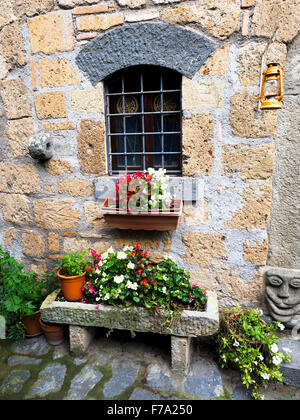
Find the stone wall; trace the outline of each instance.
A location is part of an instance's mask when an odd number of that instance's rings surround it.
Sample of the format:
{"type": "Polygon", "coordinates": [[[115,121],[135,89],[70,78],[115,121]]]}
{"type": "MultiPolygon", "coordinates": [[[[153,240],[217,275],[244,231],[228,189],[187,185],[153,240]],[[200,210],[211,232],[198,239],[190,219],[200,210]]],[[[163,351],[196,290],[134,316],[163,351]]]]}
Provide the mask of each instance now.
{"type": "MultiPolygon", "coordinates": [[[[287,98],[283,111],[257,112],[262,53],[277,23],[279,27],[277,38],[270,48],[267,59],[285,65],[287,48],[299,31],[300,5],[298,0],[256,0],[203,0],[199,1],[161,0],[113,0],[109,1],[83,0],[1,0],[0,20],[0,243],[29,268],[41,272],[52,267],[64,252],[80,248],[92,247],[101,253],[110,246],[119,247],[137,240],[158,259],[167,253],[176,257],[179,264],[186,267],[202,286],[217,291],[221,306],[239,302],[246,305],[260,304],[262,299],[262,274],[266,264],[269,246],[268,231],[272,193],[272,180],[276,147],[277,118],[292,121],[291,98],[287,98]],[[104,98],[102,81],[93,85],[75,60],[83,49],[102,34],[137,23],[161,23],[187,29],[206,38],[214,47],[209,57],[193,76],[182,75],[183,137],[183,175],[198,177],[204,180],[204,198],[197,208],[185,203],[183,216],[178,230],[172,233],[121,232],[107,228],[101,214],[100,203],[94,196],[94,179],[106,175],[104,98]],[[40,129],[50,131],[54,141],[55,156],[47,163],[39,163],[29,156],[27,146],[29,138],[40,129]]],[[[275,262],[284,265],[289,257],[284,251],[275,262]]],[[[293,149],[287,150],[285,159],[289,161],[293,149]]],[[[291,171],[294,164],[292,159],[289,163],[291,171]]],[[[282,172],[277,168],[278,178],[282,172]]]]}

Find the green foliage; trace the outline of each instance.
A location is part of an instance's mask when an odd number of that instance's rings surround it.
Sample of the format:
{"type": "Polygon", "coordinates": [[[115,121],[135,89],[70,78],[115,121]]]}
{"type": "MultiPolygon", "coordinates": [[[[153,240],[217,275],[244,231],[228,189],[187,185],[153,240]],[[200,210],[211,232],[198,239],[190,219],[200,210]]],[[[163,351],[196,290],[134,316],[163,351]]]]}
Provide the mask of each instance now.
{"type": "Polygon", "coordinates": [[[50,272],[44,275],[42,281],[37,281],[35,272],[27,273],[23,271],[24,265],[17,262],[15,258],[11,256],[8,252],[4,252],[0,246],[0,315],[4,316],[7,325],[11,325],[8,332],[8,338],[17,338],[24,335],[24,329],[22,321],[24,315],[33,315],[39,308],[46,296],[56,288],[56,276],[50,272]]]}
{"type": "Polygon", "coordinates": [[[262,399],[261,387],[267,385],[269,381],[282,381],[282,374],[280,371],[280,363],[290,360],[290,356],[282,353],[278,351],[278,338],[274,332],[279,328],[285,328],[278,322],[268,324],[261,320],[259,310],[243,309],[238,305],[233,308],[226,311],[221,320],[219,329],[214,338],[221,367],[236,367],[240,371],[242,382],[252,392],[252,396],[256,399],[262,399]]]}
{"type": "Polygon", "coordinates": [[[83,250],[85,251],[81,251],[66,253],[60,261],[57,267],[57,269],[61,269],[61,274],[65,276],[72,276],[83,275],[88,265],[87,252],[87,250],[83,250]]]}
{"type": "Polygon", "coordinates": [[[95,251],[91,251],[94,260],[92,266],[87,269],[87,279],[83,288],[86,298],[93,303],[103,302],[111,305],[136,306],[144,307],[155,310],[166,309],[169,311],[178,311],[181,309],[187,309],[202,310],[207,302],[206,292],[202,291],[198,285],[191,285],[189,281],[190,277],[184,270],[179,268],[177,264],[170,258],[168,258],[155,265],[150,264],[148,252],[140,249],[140,243],[133,247],[125,247],[122,251],[118,252],[110,248],[107,252],[102,255],[97,255],[95,251]]]}

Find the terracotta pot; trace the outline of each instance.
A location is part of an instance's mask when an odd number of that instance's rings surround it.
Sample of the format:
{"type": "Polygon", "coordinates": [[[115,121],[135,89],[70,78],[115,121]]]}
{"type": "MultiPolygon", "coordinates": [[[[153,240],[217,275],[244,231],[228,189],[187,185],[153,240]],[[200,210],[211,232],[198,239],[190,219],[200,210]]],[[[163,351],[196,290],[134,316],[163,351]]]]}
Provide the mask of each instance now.
{"type": "Polygon", "coordinates": [[[55,346],[61,344],[64,340],[64,330],[63,325],[57,324],[52,324],[43,322],[41,318],[40,320],[40,325],[44,333],[48,343],[51,345],[55,346]]]}
{"type": "Polygon", "coordinates": [[[79,276],[64,276],[60,273],[62,269],[61,269],[57,272],[57,276],[60,278],[61,282],[62,289],[64,297],[69,301],[80,301],[83,297],[83,293],[81,289],[83,287],[85,280],[85,272],[83,275],[79,276]]]}
{"type": "Polygon", "coordinates": [[[30,338],[38,336],[42,334],[43,334],[43,332],[41,328],[39,320],[40,320],[40,311],[36,311],[34,315],[30,316],[26,315],[25,314],[23,318],[23,322],[25,329],[25,334],[27,338],[30,338]]]}
{"type": "Polygon", "coordinates": [[[146,211],[127,211],[119,208],[109,207],[109,203],[113,203],[115,199],[107,198],[104,202],[101,208],[102,213],[107,224],[111,227],[121,229],[141,230],[164,231],[170,231],[175,230],[178,228],[183,206],[182,200],[178,199],[173,199],[173,208],[169,209],[146,211]]]}

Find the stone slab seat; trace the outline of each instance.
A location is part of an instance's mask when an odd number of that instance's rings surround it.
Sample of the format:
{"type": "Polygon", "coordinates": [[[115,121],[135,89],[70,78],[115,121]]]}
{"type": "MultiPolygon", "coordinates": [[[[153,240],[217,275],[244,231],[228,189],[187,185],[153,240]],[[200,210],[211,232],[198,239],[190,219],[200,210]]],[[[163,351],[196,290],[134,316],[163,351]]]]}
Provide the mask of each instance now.
{"type": "Polygon", "coordinates": [[[78,355],[85,353],[93,337],[95,327],[100,327],[124,330],[132,330],[138,332],[150,332],[167,335],[171,335],[171,362],[173,370],[186,371],[189,365],[191,349],[191,340],[193,337],[208,336],[214,334],[217,330],[219,325],[218,304],[217,297],[215,293],[211,291],[207,292],[208,299],[205,311],[200,312],[188,310],[183,311],[180,317],[175,318],[171,329],[164,324],[168,317],[168,312],[160,310],[155,313],[144,308],[131,307],[129,308],[123,308],[99,304],[100,305],[86,304],[75,302],[67,302],[55,301],[60,290],[56,290],[46,298],[41,307],[41,317],[44,322],[68,324],[70,333],[70,351],[78,355]]]}

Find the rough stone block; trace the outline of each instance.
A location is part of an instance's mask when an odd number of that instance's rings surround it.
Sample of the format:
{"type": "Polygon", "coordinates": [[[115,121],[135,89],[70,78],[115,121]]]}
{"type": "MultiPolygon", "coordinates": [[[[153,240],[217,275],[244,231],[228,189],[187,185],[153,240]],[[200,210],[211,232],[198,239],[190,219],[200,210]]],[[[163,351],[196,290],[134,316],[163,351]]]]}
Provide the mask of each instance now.
{"type": "Polygon", "coordinates": [[[8,24],[15,20],[15,17],[13,12],[12,5],[10,0],[2,0],[1,4],[0,15],[0,28],[3,26],[8,24]]]}
{"type": "Polygon", "coordinates": [[[187,372],[190,364],[191,354],[191,337],[181,337],[171,336],[171,365],[173,370],[185,373],[187,372]]]}
{"type": "Polygon", "coordinates": [[[122,25],[124,22],[124,15],[121,13],[116,13],[114,14],[96,15],[92,15],[82,16],[77,19],[77,25],[79,30],[83,31],[106,30],[110,28],[118,25],[122,25]]]}
{"type": "Polygon", "coordinates": [[[26,224],[32,221],[31,213],[30,208],[30,204],[28,199],[26,196],[19,194],[5,194],[7,195],[2,194],[0,197],[0,202],[2,206],[2,216],[4,220],[10,222],[18,224],[26,224]]]}
{"type": "Polygon", "coordinates": [[[75,112],[86,113],[98,113],[100,112],[104,114],[104,97],[103,84],[99,83],[94,87],[83,89],[75,89],[70,92],[70,102],[71,110],[75,112]]]}
{"type": "Polygon", "coordinates": [[[34,17],[28,20],[28,27],[30,35],[31,49],[33,54],[40,52],[47,54],[51,54],[57,52],[63,52],[73,50],[75,46],[74,30],[73,28],[72,15],[70,12],[60,11],[55,11],[47,14],[34,17]],[[48,31],[44,31],[46,27],[48,31]]]}
{"type": "Polygon", "coordinates": [[[60,246],[59,243],[59,236],[58,234],[54,232],[50,232],[48,235],[48,248],[49,252],[54,253],[59,253],[60,246]]]}
{"type": "Polygon", "coordinates": [[[198,22],[208,33],[215,37],[219,39],[226,39],[235,32],[238,32],[240,28],[240,16],[241,12],[240,7],[240,0],[206,0],[197,5],[198,22]]]}
{"type": "Polygon", "coordinates": [[[182,128],[183,138],[183,175],[190,176],[199,173],[206,175],[210,175],[214,165],[215,152],[214,147],[214,120],[211,114],[197,114],[192,116],[189,118],[183,118],[182,128]]]}
{"type": "Polygon", "coordinates": [[[73,171],[72,165],[68,162],[64,160],[60,159],[54,160],[56,159],[50,159],[45,165],[46,170],[53,176],[57,175],[61,175],[67,173],[72,173],[73,171]]]}
{"type": "Polygon", "coordinates": [[[23,253],[28,256],[33,257],[43,257],[45,252],[45,243],[44,239],[42,235],[26,233],[25,232],[22,236],[23,248],[23,253]]]}
{"type": "Polygon", "coordinates": [[[254,264],[258,265],[265,266],[267,258],[268,252],[268,242],[269,241],[265,240],[262,242],[256,241],[255,240],[253,245],[253,241],[245,241],[244,244],[244,258],[248,261],[254,264]]]}
{"type": "Polygon", "coordinates": [[[251,31],[254,36],[260,36],[270,38],[273,34],[277,25],[279,28],[278,33],[276,38],[278,41],[289,42],[299,33],[299,27],[298,23],[300,19],[300,5],[298,0],[285,0],[287,1],[270,0],[266,2],[262,0],[256,0],[256,3],[252,20],[252,24],[251,31]]]}
{"type": "Polygon", "coordinates": [[[252,179],[268,179],[272,178],[275,158],[275,145],[272,143],[258,146],[238,145],[227,145],[223,146],[222,165],[222,175],[227,176],[238,173],[243,180],[252,179]]]}
{"type": "Polygon", "coordinates": [[[286,385],[291,386],[296,388],[300,388],[300,342],[287,339],[280,339],[278,343],[279,351],[284,351],[287,347],[291,352],[291,362],[282,364],[280,369],[283,375],[283,381],[286,385]]]}
{"type": "Polygon", "coordinates": [[[68,61],[64,58],[60,58],[52,59],[44,58],[39,60],[38,65],[40,76],[40,82],[41,86],[53,87],[70,85],[77,84],[81,82],[81,78],[80,77],[68,61]]]}
{"type": "Polygon", "coordinates": [[[8,121],[5,129],[5,133],[9,139],[8,144],[12,150],[14,157],[24,156],[28,155],[28,142],[30,138],[34,133],[34,120],[31,118],[24,118],[17,120],[12,120],[8,121]]]}
{"type": "Polygon", "coordinates": [[[95,333],[95,328],[89,327],[85,327],[73,325],[70,325],[69,328],[70,346],[70,350],[74,355],[79,356],[85,354],[92,340],[95,333]]]}
{"type": "Polygon", "coordinates": [[[78,197],[79,196],[84,197],[93,195],[94,191],[93,184],[91,181],[83,179],[75,178],[67,178],[69,179],[59,180],[58,183],[58,192],[61,194],[65,194],[78,197]]]}
{"type": "Polygon", "coordinates": [[[38,193],[40,190],[40,181],[37,169],[33,165],[27,164],[15,164],[7,162],[0,162],[0,192],[13,193],[29,194],[34,193],[38,193]]]}
{"type": "Polygon", "coordinates": [[[258,138],[272,136],[276,135],[277,117],[277,110],[269,110],[266,112],[257,113],[258,103],[258,94],[249,94],[246,92],[242,93],[238,93],[232,96],[231,101],[231,105],[230,120],[232,128],[233,136],[237,137],[252,138],[258,138]]]}
{"type": "Polygon", "coordinates": [[[106,165],[105,142],[105,132],[104,121],[96,122],[92,120],[82,120],[80,124],[80,130],[78,136],[78,157],[82,172],[85,173],[90,173],[102,175],[106,173],[106,165]]]}
{"type": "Polygon", "coordinates": [[[249,231],[256,229],[266,229],[270,218],[270,213],[272,190],[272,186],[270,182],[258,181],[249,181],[248,186],[243,193],[243,199],[242,208],[236,211],[231,220],[225,224],[236,229],[245,229],[249,231]]]}
{"type": "Polygon", "coordinates": [[[196,110],[209,109],[222,108],[224,105],[224,92],[225,82],[222,80],[205,81],[201,80],[189,79],[183,76],[182,85],[182,110],[191,110],[198,109],[196,110]]]}
{"type": "Polygon", "coordinates": [[[26,52],[25,47],[25,41],[22,32],[22,27],[19,22],[15,22],[6,26],[1,30],[0,35],[0,52],[6,63],[8,69],[14,68],[17,66],[24,66],[27,62],[26,52]]]}
{"type": "Polygon", "coordinates": [[[32,116],[32,106],[29,95],[29,91],[22,79],[18,78],[1,82],[0,89],[1,87],[1,94],[4,105],[5,112],[8,119],[19,119],[23,117],[28,117],[32,116]]]}
{"type": "Polygon", "coordinates": [[[225,244],[226,235],[218,233],[203,233],[198,232],[194,233],[187,233],[183,235],[183,244],[187,246],[185,257],[185,261],[189,264],[194,264],[201,265],[201,267],[206,268],[210,267],[214,259],[225,259],[227,253],[226,249],[225,244]]]}
{"type": "Polygon", "coordinates": [[[76,228],[78,222],[80,218],[80,211],[72,208],[72,200],[46,199],[36,199],[33,201],[34,213],[35,220],[37,225],[43,228],[48,229],[59,229],[59,230],[72,228],[76,228]]]}
{"type": "Polygon", "coordinates": [[[22,17],[24,15],[31,17],[37,14],[46,13],[44,12],[49,12],[53,9],[54,5],[54,0],[12,0],[14,14],[18,17],[22,17]]]}
{"type": "Polygon", "coordinates": [[[48,93],[39,94],[34,97],[34,101],[37,115],[39,119],[56,118],[64,118],[67,116],[66,101],[64,92],[46,92],[48,93]]]}
{"type": "Polygon", "coordinates": [[[215,52],[214,53],[201,68],[199,72],[200,75],[205,76],[225,76],[227,71],[229,56],[229,44],[224,47],[219,49],[215,52]]]}
{"type": "Polygon", "coordinates": [[[86,6],[76,7],[73,12],[75,16],[76,15],[94,14],[106,12],[110,12],[115,11],[115,7],[113,3],[109,3],[111,4],[102,4],[91,6],[86,6]]]}

